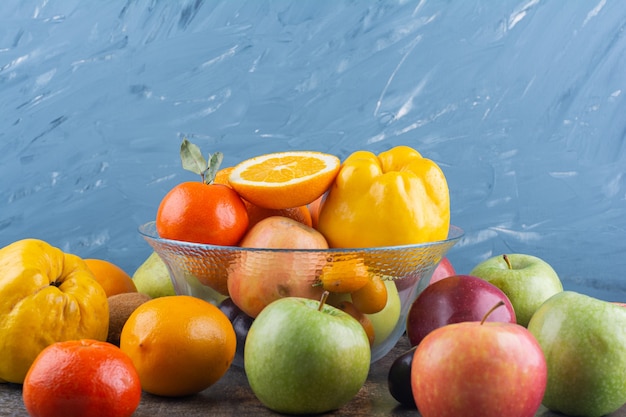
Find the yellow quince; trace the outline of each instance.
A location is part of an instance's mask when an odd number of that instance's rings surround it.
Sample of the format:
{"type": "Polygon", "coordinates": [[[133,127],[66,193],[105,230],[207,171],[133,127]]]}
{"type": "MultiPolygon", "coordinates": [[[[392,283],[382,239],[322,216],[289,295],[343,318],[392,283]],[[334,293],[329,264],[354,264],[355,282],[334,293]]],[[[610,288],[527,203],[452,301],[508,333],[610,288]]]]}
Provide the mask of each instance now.
{"type": "Polygon", "coordinates": [[[22,384],[27,372],[38,353],[53,342],[86,338],[104,341],[107,337],[109,321],[109,308],[105,291],[95,279],[82,258],[62,251],[41,240],[35,239],[23,239],[10,244],[0,249],[0,381],[22,384]]]}

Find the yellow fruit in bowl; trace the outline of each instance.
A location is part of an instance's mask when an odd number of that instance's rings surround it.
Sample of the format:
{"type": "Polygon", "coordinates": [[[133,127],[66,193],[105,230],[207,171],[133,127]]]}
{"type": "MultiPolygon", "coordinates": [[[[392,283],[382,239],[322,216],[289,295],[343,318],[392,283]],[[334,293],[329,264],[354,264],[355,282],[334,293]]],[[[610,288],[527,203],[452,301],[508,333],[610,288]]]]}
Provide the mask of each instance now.
{"type": "Polygon", "coordinates": [[[15,383],[23,383],[26,373],[36,357],[44,348],[56,342],[77,339],[93,339],[105,341],[108,333],[109,317],[107,296],[103,288],[94,278],[86,263],[78,256],[67,253],[41,240],[24,238],[0,249],[0,380],[15,383]]]}

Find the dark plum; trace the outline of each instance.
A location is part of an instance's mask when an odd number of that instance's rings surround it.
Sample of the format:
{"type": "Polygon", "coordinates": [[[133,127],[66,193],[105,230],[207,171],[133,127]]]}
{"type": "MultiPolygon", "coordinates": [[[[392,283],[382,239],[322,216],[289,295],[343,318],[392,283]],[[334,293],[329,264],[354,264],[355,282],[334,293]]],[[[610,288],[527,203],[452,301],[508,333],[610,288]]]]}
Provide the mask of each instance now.
{"type": "Polygon", "coordinates": [[[227,317],[231,323],[241,311],[232,300],[231,298],[226,298],[219,304],[219,308],[227,317]]]}
{"type": "Polygon", "coordinates": [[[236,355],[233,363],[239,366],[243,366],[244,350],[245,343],[248,332],[251,325],[254,320],[255,319],[245,313],[233,302],[231,298],[227,298],[221,302],[219,306],[220,310],[226,315],[232,324],[236,335],[237,344],[236,349],[236,355]]]}
{"type": "Polygon", "coordinates": [[[404,406],[416,408],[411,385],[411,369],[414,353],[417,347],[416,345],[395,359],[390,368],[388,375],[388,385],[389,391],[393,398],[404,406]]]}
{"type": "Polygon", "coordinates": [[[243,353],[244,347],[248,332],[255,318],[253,318],[242,312],[232,321],[232,323],[236,334],[237,342],[237,347],[236,349],[237,355],[243,357],[243,353]]]}

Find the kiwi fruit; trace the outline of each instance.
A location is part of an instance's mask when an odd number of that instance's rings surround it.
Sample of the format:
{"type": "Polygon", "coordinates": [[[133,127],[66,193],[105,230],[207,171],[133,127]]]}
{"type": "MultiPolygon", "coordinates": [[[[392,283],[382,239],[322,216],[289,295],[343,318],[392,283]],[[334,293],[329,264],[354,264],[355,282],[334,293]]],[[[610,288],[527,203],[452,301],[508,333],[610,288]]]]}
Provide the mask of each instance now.
{"type": "Polygon", "coordinates": [[[120,338],[123,327],[127,320],[134,310],[142,304],[151,299],[149,295],[137,292],[130,292],[113,295],[108,297],[109,309],[109,327],[107,341],[108,342],[118,346],[120,345],[120,338]]]}

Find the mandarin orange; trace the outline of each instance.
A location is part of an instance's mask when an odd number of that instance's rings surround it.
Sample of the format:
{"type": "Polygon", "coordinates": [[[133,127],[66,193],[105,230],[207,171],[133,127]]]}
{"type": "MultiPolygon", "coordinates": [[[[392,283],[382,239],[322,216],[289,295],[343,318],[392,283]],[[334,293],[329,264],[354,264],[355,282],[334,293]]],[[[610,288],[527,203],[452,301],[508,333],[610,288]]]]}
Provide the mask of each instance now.
{"type": "Polygon", "coordinates": [[[357,309],[362,312],[368,314],[372,314],[380,312],[387,305],[388,293],[385,283],[379,275],[372,275],[370,280],[360,289],[351,293],[352,302],[357,309]]]}
{"type": "Polygon", "coordinates": [[[197,243],[230,246],[236,245],[247,230],[249,221],[245,205],[237,193],[229,187],[221,184],[206,184],[202,182],[186,182],[176,185],[162,200],[157,211],[156,222],[156,227],[160,237],[170,239],[197,243]]]}
{"type": "Polygon", "coordinates": [[[350,293],[362,289],[370,280],[370,274],[366,265],[359,259],[347,259],[343,260],[335,260],[326,264],[322,268],[321,273],[319,278],[324,289],[331,292],[350,293]]]}
{"type": "Polygon", "coordinates": [[[54,343],[45,348],[37,357],[29,369],[23,384],[22,394],[24,404],[31,417],[80,417],[84,416],[97,417],[129,417],[134,413],[140,402],[142,391],[138,374],[130,358],[115,346],[109,343],[87,339],[81,339],[54,343]]]}
{"type": "Polygon", "coordinates": [[[137,289],[131,277],[120,267],[106,260],[91,258],[86,258],[85,262],[97,281],[99,282],[105,291],[107,297],[123,293],[132,292],[137,292],[137,289]]]}

